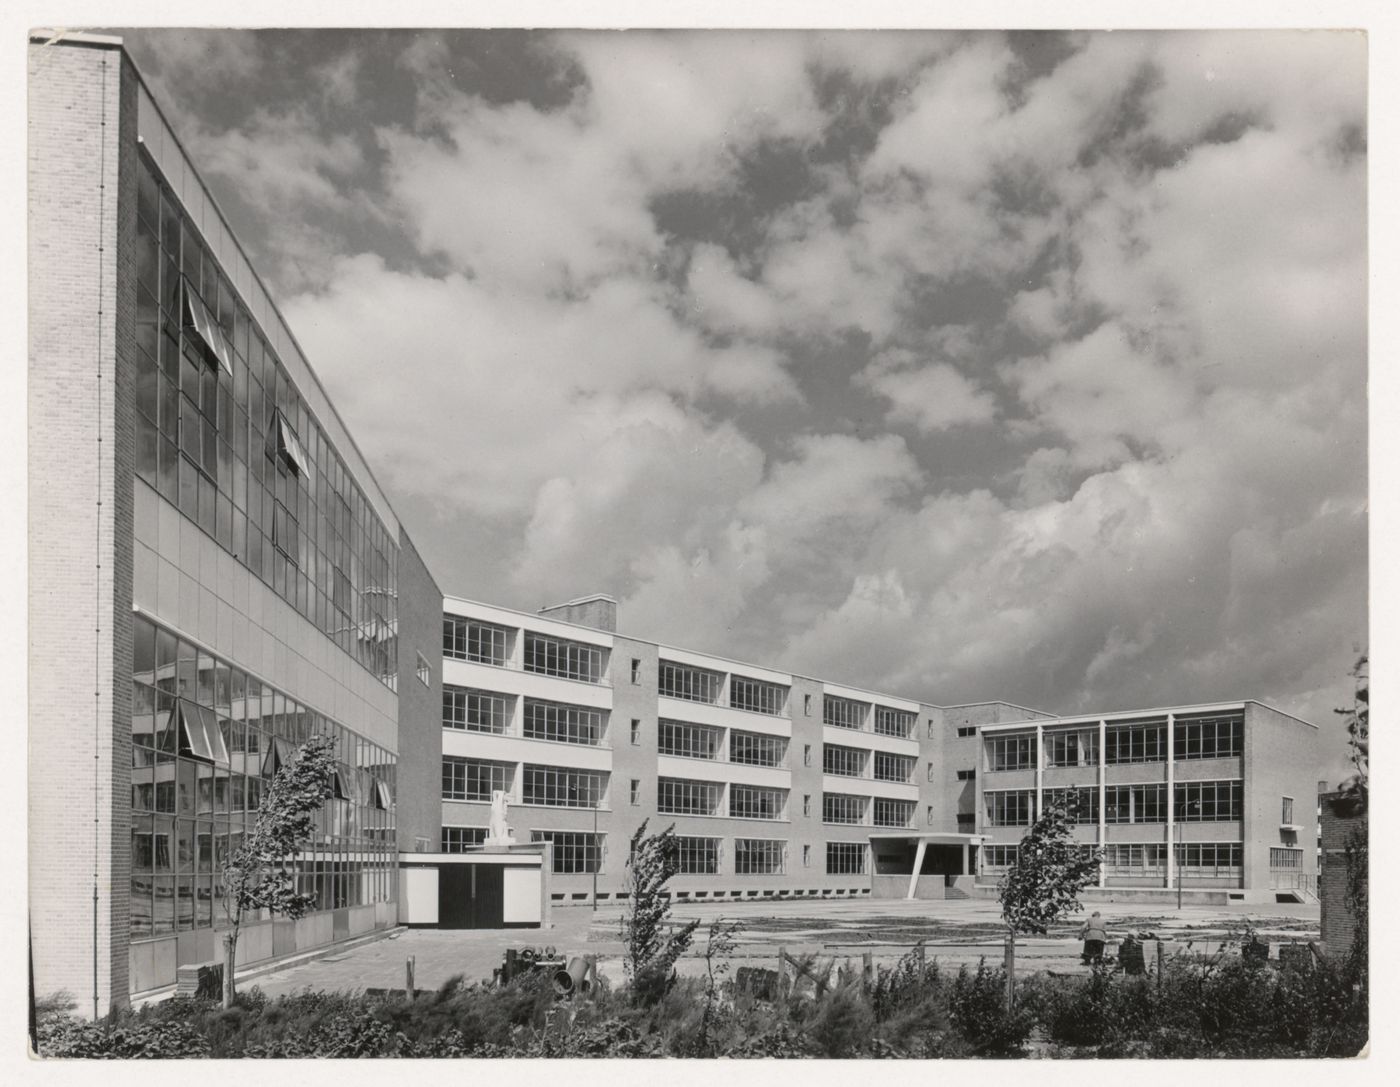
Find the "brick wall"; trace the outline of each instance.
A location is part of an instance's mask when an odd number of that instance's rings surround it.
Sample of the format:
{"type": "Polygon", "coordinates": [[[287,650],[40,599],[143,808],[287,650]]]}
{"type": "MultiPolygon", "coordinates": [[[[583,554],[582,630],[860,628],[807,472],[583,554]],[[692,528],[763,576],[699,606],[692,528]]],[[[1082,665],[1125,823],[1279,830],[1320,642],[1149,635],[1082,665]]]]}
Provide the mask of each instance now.
{"type": "Polygon", "coordinates": [[[1339,793],[1329,793],[1322,798],[1322,866],[1319,875],[1319,896],[1321,903],[1321,940],[1330,956],[1344,956],[1350,948],[1355,934],[1356,918],[1346,907],[1346,844],[1352,830],[1366,828],[1367,818],[1344,805],[1337,804],[1339,793]]]}
{"type": "Polygon", "coordinates": [[[399,675],[396,821],[399,850],[415,850],[418,838],[427,838],[429,851],[439,850],[441,835],[442,720],[442,637],[443,595],[405,532],[400,528],[398,574],[398,633],[399,675]],[[417,675],[419,653],[429,662],[430,684],[425,687],[417,675]]]}
{"type": "Polygon", "coordinates": [[[68,990],[85,1014],[125,1001],[127,990],[125,885],[129,877],[129,682],[113,682],[129,666],[131,630],[131,474],[130,380],[121,381],[119,371],[132,366],[132,342],[117,337],[118,313],[133,302],[134,278],[130,240],[134,224],[135,101],[131,73],[118,50],[102,46],[29,45],[29,482],[30,921],[37,993],[68,990]]]}

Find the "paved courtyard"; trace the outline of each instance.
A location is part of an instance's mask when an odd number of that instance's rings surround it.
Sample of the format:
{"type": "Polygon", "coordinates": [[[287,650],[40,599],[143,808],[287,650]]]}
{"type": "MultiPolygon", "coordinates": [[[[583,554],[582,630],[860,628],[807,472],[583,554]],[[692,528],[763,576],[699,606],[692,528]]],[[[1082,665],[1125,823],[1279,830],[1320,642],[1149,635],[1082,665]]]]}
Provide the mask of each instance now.
{"type": "MultiPolygon", "coordinates": [[[[678,966],[682,974],[701,974],[707,927],[718,918],[743,922],[731,965],[776,968],[779,947],[796,956],[814,955],[859,963],[867,951],[877,965],[891,965],[922,940],[927,957],[950,969],[985,958],[991,963],[1001,962],[1003,930],[996,901],[817,900],[813,901],[705,904],[679,903],[672,909],[674,918],[702,921],[690,953],[678,966]]],[[[312,989],[351,991],[367,988],[403,988],[406,960],[414,958],[417,988],[436,988],[456,974],[471,980],[489,979],[507,947],[555,947],[560,955],[597,954],[600,972],[617,983],[623,977],[619,908],[555,907],[552,928],[541,930],[413,930],[251,979],[269,995],[312,989]]],[[[1105,903],[1092,906],[1103,914],[1114,942],[1126,935],[1149,932],[1166,942],[1166,951],[1212,952],[1250,922],[1261,937],[1275,944],[1318,938],[1319,909],[1316,905],[1184,906],[1149,903],[1105,903]]],[[[1077,930],[1088,910],[1046,936],[1018,939],[1018,965],[1029,970],[1081,971],[1077,930]]]]}

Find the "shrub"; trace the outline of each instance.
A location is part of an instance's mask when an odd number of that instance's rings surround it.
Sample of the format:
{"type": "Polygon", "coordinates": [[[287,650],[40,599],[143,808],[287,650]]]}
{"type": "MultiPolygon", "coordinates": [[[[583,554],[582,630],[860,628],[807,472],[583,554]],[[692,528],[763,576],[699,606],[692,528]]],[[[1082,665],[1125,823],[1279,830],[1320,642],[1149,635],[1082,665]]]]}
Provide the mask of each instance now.
{"type": "Polygon", "coordinates": [[[872,1037],[875,1025],[875,1017],[858,978],[842,980],[836,987],[819,1000],[808,1027],[808,1033],[814,1047],[824,1056],[830,1058],[846,1058],[860,1056],[872,1037]]]}
{"type": "Polygon", "coordinates": [[[1035,1020],[1020,1000],[1010,1010],[1005,1003],[1006,975],[1001,969],[988,970],[983,959],[973,974],[963,965],[953,982],[949,999],[949,1020],[972,1056],[1019,1056],[1035,1020]]]}

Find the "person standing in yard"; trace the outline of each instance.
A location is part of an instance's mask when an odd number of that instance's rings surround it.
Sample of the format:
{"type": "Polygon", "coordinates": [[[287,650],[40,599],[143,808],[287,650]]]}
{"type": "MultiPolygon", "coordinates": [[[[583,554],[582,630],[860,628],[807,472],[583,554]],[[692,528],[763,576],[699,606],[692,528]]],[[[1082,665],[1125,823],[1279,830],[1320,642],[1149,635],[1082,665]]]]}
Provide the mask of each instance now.
{"type": "Polygon", "coordinates": [[[1101,962],[1107,938],[1107,933],[1105,925],[1099,912],[1095,911],[1083,926],[1080,935],[1084,942],[1082,958],[1083,963],[1088,964],[1101,962]]]}

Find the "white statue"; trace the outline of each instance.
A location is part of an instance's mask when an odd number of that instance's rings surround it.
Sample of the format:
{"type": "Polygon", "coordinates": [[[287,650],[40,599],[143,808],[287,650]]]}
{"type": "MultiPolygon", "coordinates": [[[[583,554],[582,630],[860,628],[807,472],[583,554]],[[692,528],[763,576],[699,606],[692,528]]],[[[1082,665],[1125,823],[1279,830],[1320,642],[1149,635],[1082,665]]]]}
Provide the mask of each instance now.
{"type": "Polygon", "coordinates": [[[492,794],[492,807],[487,836],[484,845],[514,845],[515,841],[507,821],[508,801],[506,791],[494,790],[492,794]]]}

